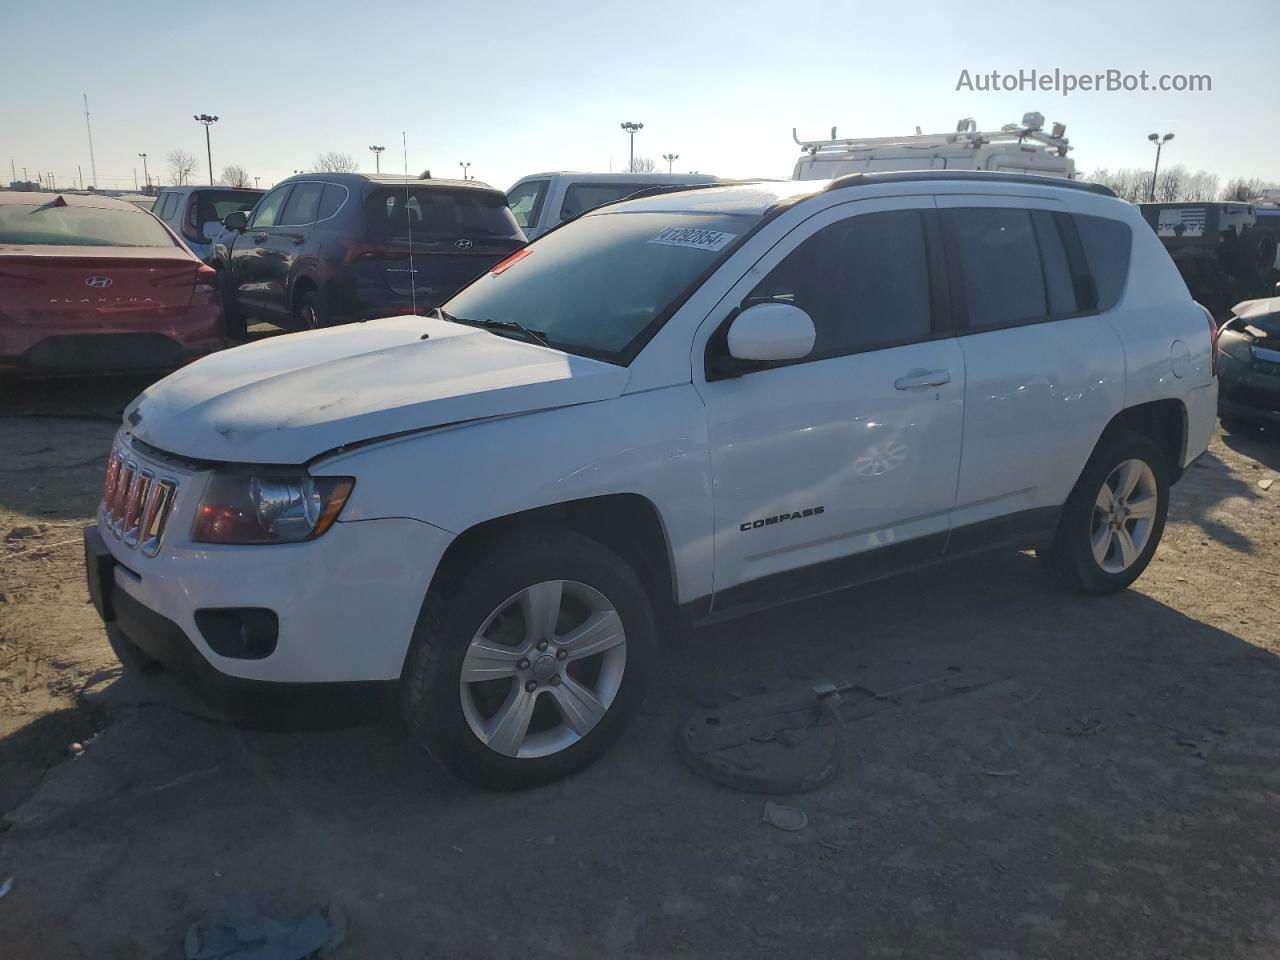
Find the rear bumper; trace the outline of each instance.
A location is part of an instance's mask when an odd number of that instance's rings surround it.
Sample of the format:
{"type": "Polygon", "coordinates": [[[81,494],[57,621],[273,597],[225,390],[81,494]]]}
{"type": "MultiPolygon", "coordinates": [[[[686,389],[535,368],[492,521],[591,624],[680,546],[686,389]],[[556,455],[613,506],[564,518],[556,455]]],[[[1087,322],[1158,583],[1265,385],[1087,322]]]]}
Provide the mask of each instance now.
{"type": "Polygon", "coordinates": [[[126,372],[172,369],[226,346],[221,339],[186,343],[161,333],[79,333],[43,337],[19,354],[0,357],[0,368],[20,373],[43,374],[60,374],[126,372]]]}

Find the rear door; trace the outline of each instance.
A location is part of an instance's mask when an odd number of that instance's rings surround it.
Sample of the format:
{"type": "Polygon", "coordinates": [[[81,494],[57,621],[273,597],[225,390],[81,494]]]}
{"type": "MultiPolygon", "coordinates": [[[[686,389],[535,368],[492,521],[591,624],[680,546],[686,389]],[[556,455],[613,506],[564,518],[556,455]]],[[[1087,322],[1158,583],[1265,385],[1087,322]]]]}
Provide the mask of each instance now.
{"type": "Polygon", "coordinates": [[[1046,198],[984,195],[937,197],[946,242],[959,344],[964,356],[965,379],[963,452],[949,553],[984,545],[983,539],[1021,540],[1050,528],[1106,424],[1124,402],[1124,352],[1114,331],[1098,310],[1074,224],[1061,202],[1046,198]]]}
{"type": "Polygon", "coordinates": [[[294,184],[290,183],[277,188],[266,195],[255,209],[243,234],[237,238],[231,252],[231,274],[239,305],[255,313],[269,312],[269,289],[275,269],[273,259],[277,256],[270,247],[271,233],[280,217],[294,184]]]}

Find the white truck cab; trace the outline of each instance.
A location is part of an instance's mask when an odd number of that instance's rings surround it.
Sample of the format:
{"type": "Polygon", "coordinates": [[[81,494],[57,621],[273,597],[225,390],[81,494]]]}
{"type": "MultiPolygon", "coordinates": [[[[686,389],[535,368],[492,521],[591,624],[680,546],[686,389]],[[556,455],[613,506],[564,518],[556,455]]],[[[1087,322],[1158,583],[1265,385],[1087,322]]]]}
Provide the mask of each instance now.
{"type": "Polygon", "coordinates": [[[995,131],[979,131],[973,118],[960,119],[954,132],[923,135],[918,127],[915,135],[838,139],[834,126],[829,139],[802,141],[792,129],[793,138],[803,151],[794,168],[793,178],[799,180],[827,179],[855,173],[921,170],[968,170],[1031,174],[1074,179],[1075,163],[1066,155],[1072,148],[1065,135],[1065,125],[1056,122],[1046,134],[1043,114],[1026,113],[1019,124],[1008,124],[995,131]]]}
{"type": "Polygon", "coordinates": [[[534,239],[562,222],[601,205],[615,202],[645,188],[658,186],[671,187],[706,184],[719,182],[715,176],[698,174],[628,173],[586,173],[571,171],[530,174],[516,182],[507,192],[508,205],[529,239],[534,239]]]}
{"type": "Polygon", "coordinates": [[[730,615],[985,551],[1033,548],[1066,584],[1098,594],[1126,588],[1149,563],[1163,532],[1171,484],[1208,445],[1216,414],[1215,328],[1136,209],[1093,184],[986,173],[912,173],[699,188],[603,206],[512,254],[428,316],[405,316],[263,340],[204,358],[150,387],[128,406],[114,445],[96,525],[85,532],[91,594],[120,647],[191,670],[216,689],[247,686],[268,698],[285,689],[365,682],[397,684],[409,730],[443,764],[480,784],[507,787],[536,784],[580,770],[613,743],[637,708],[660,634],[676,623],[730,615]]]}

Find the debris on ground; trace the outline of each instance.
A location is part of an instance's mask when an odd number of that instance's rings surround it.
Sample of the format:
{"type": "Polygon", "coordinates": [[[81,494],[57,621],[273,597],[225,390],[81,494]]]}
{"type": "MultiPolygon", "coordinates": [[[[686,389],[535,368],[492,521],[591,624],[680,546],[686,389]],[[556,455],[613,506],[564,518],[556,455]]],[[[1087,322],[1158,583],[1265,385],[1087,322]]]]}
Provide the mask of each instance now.
{"type": "Polygon", "coordinates": [[[765,801],[762,820],[780,830],[788,832],[797,832],[804,829],[808,823],[808,818],[804,811],[797,808],[775,803],[771,801],[765,801]]]}
{"type": "Polygon", "coordinates": [[[1270,477],[1258,481],[1258,486],[1264,491],[1268,491],[1274,483],[1274,478],[1270,477]]]}
{"type": "Polygon", "coordinates": [[[280,916],[261,904],[240,900],[213,908],[187,929],[183,946],[186,960],[305,960],[328,946],[340,933],[337,926],[326,913],[313,909],[299,915],[280,916]]]}
{"type": "Polygon", "coordinates": [[[12,527],[7,534],[5,539],[9,541],[15,541],[34,537],[38,535],[38,531],[35,526],[23,525],[12,527]]]}

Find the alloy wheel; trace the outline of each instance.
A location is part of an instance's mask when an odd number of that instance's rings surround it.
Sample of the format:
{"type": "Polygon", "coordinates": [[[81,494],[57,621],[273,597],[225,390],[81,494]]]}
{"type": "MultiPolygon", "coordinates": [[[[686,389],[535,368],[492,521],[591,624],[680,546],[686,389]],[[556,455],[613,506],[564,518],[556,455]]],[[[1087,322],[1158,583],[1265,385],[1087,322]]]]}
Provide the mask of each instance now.
{"type": "Polygon", "coordinates": [[[461,665],[459,689],[463,714],[473,734],[490,749],[508,757],[527,758],[547,756],[571,747],[591,732],[607,713],[619,691],[626,665],[626,638],[620,614],[598,590],[577,581],[557,580],[536,583],[508,598],[487,617],[470,642],[461,665]]]}
{"type": "Polygon", "coordinates": [[[1112,574],[1121,574],[1135,563],[1148,545],[1156,520],[1159,494],[1154,473],[1148,464],[1139,459],[1127,459],[1113,469],[1098,491],[1092,515],[1090,542],[1094,560],[1103,571],[1112,574]]]}

